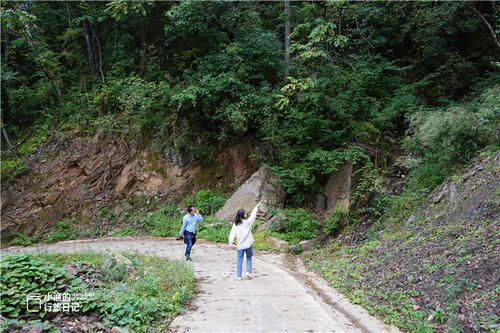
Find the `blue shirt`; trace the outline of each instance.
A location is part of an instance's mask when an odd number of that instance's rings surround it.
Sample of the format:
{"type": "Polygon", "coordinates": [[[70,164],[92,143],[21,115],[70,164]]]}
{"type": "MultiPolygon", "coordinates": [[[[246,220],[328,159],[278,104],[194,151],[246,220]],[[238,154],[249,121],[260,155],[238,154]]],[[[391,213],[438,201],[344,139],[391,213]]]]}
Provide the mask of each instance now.
{"type": "Polygon", "coordinates": [[[197,222],[203,222],[203,219],[201,215],[196,213],[192,215],[188,214],[186,214],[183,218],[183,224],[179,235],[182,236],[185,230],[194,233],[196,233],[196,226],[197,222]]]}

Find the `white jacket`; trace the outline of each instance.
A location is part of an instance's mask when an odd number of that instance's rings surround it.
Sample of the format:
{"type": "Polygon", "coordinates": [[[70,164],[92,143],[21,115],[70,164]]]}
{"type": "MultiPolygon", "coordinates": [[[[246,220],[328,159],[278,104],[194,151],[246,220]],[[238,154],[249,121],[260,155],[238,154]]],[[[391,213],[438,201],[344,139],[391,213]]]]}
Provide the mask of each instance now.
{"type": "Polygon", "coordinates": [[[256,205],[252,211],[249,218],[247,220],[243,219],[239,225],[233,224],[229,237],[229,245],[233,245],[234,239],[236,236],[237,240],[237,249],[241,250],[249,248],[253,245],[253,236],[251,230],[253,224],[256,218],[257,212],[260,205],[256,205]]]}

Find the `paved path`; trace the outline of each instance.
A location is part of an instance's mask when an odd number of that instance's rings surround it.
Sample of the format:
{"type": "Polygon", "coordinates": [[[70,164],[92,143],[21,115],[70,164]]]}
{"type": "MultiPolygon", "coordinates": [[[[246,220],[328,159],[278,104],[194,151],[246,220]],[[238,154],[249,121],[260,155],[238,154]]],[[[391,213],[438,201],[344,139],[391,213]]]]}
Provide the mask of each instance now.
{"type": "MultiPolygon", "coordinates": [[[[236,251],[223,244],[215,244],[198,240],[192,251],[192,266],[199,285],[199,293],[189,309],[174,320],[170,329],[175,332],[399,332],[396,328],[387,326],[371,316],[361,307],[350,304],[344,297],[333,290],[321,279],[313,273],[307,272],[300,261],[294,257],[276,254],[254,253],[254,278],[250,280],[244,279],[240,281],[235,279],[235,266],[236,251]]],[[[155,238],[123,237],[91,240],[58,242],[54,244],[29,247],[14,247],[2,249],[2,253],[25,252],[45,253],[60,252],[70,253],[90,251],[112,251],[137,252],[173,259],[183,260],[184,244],[171,238],[155,238]]]]}

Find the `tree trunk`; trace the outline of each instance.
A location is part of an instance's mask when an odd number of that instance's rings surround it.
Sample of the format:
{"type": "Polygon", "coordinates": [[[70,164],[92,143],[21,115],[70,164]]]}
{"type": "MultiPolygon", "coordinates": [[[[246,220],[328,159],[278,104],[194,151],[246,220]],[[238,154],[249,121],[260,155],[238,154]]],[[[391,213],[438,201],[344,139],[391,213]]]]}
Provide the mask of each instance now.
{"type": "Polygon", "coordinates": [[[102,83],[105,83],[105,77],[102,68],[103,63],[102,60],[102,54],[98,37],[93,26],[93,25],[90,26],[93,36],[94,40],[95,39],[97,45],[99,60],[99,71],[101,75],[102,83]]]}
{"type": "Polygon", "coordinates": [[[139,75],[143,78],[146,71],[146,66],[147,58],[146,54],[147,50],[147,44],[145,38],[145,34],[144,29],[142,29],[141,36],[141,47],[142,45],[141,57],[139,67],[139,75]]]}
{"type": "Polygon", "coordinates": [[[70,2],[66,1],[66,5],[68,20],[69,27],[72,27],[70,12],[69,7],[69,3],[70,2]]]}
{"type": "MultiPolygon", "coordinates": [[[[87,46],[88,58],[91,71],[92,79],[93,80],[95,80],[95,76],[96,76],[95,72],[94,57],[91,43],[89,29],[88,25],[87,20],[83,19],[82,22],[84,28],[86,44],[87,46]]],[[[82,9],[81,13],[84,17],[84,13],[82,9]]]]}
{"type": "Polygon", "coordinates": [[[290,46],[290,35],[291,31],[290,22],[290,5],[289,0],[284,0],[285,20],[285,50],[284,59],[285,63],[284,74],[284,80],[286,81],[289,74],[289,70],[290,56],[289,52],[290,46]]]}
{"type": "Polygon", "coordinates": [[[5,64],[8,68],[9,64],[9,53],[10,39],[10,35],[7,31],[5,34],[6,37],[5,42],[5,49],[4,53],[5,59],[5,64]]]}
{"type": "Polygon", "coordinates": [[[63,97],[62,96],[62,93],[59,85],[56,79],[46,72],[46,74],[52,82],[56,90],[56,92],[59,98],[63,97]]]}
{"type": "Polygon", "coordinates": [[[470,4],[470,5],[474,12],[476,12],[485,23],[487,26],[489,30],[496,45],[500,48],[500,42],[497,36],[495,31],[491,25],[486,19],[475,6],[471,1],[470,4]]]}

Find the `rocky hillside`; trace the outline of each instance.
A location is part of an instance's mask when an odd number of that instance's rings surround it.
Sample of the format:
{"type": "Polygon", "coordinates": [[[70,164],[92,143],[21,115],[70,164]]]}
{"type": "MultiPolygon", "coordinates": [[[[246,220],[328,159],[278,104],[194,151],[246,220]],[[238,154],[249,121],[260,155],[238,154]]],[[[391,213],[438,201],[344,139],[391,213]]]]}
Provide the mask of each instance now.
{"type": "Polygon", "coordinates": [[[107,211],[117,214],[123,210],[123,205],[135,197],[147,202],[154,201],[160,205],[166,205],[173,202],[179,203],[185,195],[190,195],[203,188],[208,188],[222,192],[233,191],[256,170],[257,165],[250,157],[252,151],[249,145],[241,144],[212,154],[203,161],[196,161],[189,157],[177,155],[171,147],[157,153],[151,145],[126,142],[113,135],[100,132],[91,138],[83,138],[75,135],[63,138],[56,137],[41,145],[35,154],[29,155],[28,170],[23,176],[11,183],[2,185],[1,211],[2,219],[1,233],[3,246],[8,244],[11,239],[20,235],[29,236],[47,231],[62,219],[74,217],[81,221],[89,221],[89,225],[97,223],[96,217],[107,211]]]}
{"type": "Polygon", "coordinates": [[[451,178],[430,194],[426,201],[405,221],[383,225],[376,224],[366,232],[358,236],[356,227],[346,231],[326,248],[303,255],[310,267],[318,271],[337,287],[350,296],[351,300],[361,304],[391,323],[409,331],[428,332],[498,332],[500,323],[500,151],[493,153],[484,153],[469,163],[462,172],[451,178]],[[364,240],[355,244],[346,245],[345,240],[353,237],[364,240]]]}

